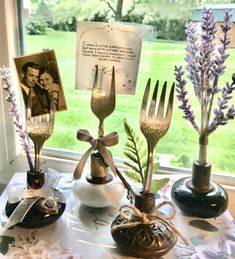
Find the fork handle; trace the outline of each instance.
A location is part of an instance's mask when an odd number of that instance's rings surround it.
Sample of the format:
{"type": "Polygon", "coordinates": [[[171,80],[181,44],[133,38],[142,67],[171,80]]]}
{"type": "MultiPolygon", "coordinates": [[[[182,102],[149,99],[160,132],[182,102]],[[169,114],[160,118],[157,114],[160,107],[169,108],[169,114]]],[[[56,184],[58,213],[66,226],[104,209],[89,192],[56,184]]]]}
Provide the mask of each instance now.
{"type": "Polygon", "coordinates": [[[131,187],[131,186],[122,175],[121,173],[117,168],[116,166],[115,169],[117,175],[118,175],[123,184],[127,190],[128,192],[128,196],[130,196],[131,204],[135,198],[135,196],[136,196],[134,191],[131,187]]]}
{"type": "Polygon", "coordinates": [[[104,135],[104,120],[103,119],[99,119],[98,135],[99,138],[102,138],[104,135]]]}
{"type": "Polygon", "coordinates": [[[35,140],[34,144],[35,154],[35,174],[41,173],[40,172],[40,165],[41,153],[42,147],[44,143],[44,142],[37,143],[35,140]]]}
{"type": "Polygon", "coordinates": [[[148,153],[147,166],[146,179],[144,187],[144,191],[145,193],[149,193],[151,190],[152,173],[153,169],[154,158],[155,150],[155,146],[152,146],[148,144],[148,153]]]}

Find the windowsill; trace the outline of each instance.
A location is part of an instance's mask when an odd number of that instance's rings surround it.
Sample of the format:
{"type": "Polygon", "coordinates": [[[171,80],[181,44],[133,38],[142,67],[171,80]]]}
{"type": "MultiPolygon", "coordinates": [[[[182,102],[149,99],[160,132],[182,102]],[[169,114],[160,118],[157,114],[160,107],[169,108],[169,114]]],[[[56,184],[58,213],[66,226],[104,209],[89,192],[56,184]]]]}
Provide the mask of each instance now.
{"type": "MultiPolygon", "coordinates": [[[[42,155],[42,164],[45,160],[43,167],[46,168],[52,168],[60,172],[64,173],[68,173],[72,174],[82,154],[82,153],[75,152],[63,150],[44,148],[42,155]]],[[[231,198],[235,196],[235,182],[234,177],[215,174],[213,172],[212,179],[213,181],[222,185],[226,190],[230,198],[229,203],[229,210],[232,216],[235,217],[235,201],[231,198]]],[[[0,182],[7,184],[15,172],[26,172],[28,169],[28,165],[25,156],[22,154],[17,157],[17,159],[10,164],[2,173],[0,177],[0,182]]],[[[165,175],[189,176],[191,175],[190,169],[178,168],[172,168],[160,167],[158,170],[158,174],[165,175]]],[[[121,169],[125,169],[122,159],[115,158],[114,161],[117,167],[121,169]]]]}

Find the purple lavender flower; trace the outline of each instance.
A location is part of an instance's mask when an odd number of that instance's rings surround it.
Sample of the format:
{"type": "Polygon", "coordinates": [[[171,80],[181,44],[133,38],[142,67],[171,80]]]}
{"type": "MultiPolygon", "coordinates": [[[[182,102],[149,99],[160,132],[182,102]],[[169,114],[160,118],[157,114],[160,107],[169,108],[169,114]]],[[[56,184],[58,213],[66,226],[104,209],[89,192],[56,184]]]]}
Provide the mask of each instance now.
{"type": "MultiPolygon", "coordinates": [[[[229,119],[234,117],[233,105],[229,109],[227,105],[228,100],[232,98],[231,94],[234,89],[233,85],[227,86],[222,90],[222,98],[217,99],[218,109],[214,109],[215,116],[208,129],[210,116],[211,114],[214,95],[221,91],[218,87],[218,77],[223,74],[225,69],[224,62],[229,56],[226,52],[230,42],[228,33],[231,28],[230,17],[231,19],[231,11],[225,11],[224,22],[221,26],[223,32],[223,36],[220,40],[221,44],[217,49],[219,54],[216,54],[216,45],[214,42],[216,30],[214,18],[212,10],[208,9],[204,9],[202,15],[203,21],[201,27],[202,30],[199,36],[196,23],[191,22],[186,24],[187,44],[186,50],[187,52],[185,59],[187,63],[186,69],[188,72],[188,76],[194,87],[195,94],[198,98],[202,107],[202,121],[206,123],[200,127],[200,131],[195,121],[195,117],[191,108],[189,101],[186,97],[187,92],[185,89],[186,81],[182,79],[183,71],[181,67],[175,67],[175,77],[178,84],[177,86],[178,98],[181,102],[180,108],[184,111],[184,118],[190,121],[195,130],[202,134],[206,132],[210,133],[216,129],[219,125],[225,125],[229,119]],[[226,114],[224,114],[224,109],[228,109],[226,114]]],[[[233,83],[235,80],[235,74],[233,77],[233,83]]]]}
{"type": "Polygon", "coordinates": [[[235,73],[234,72],[232,76],[232,80],[233,82],[231,83],[235,84],[235,73]]]}
{"type": "Polygon", "coordinates": [[[198,48],[198,52],[195,54],[198,56],[199,78],[200,78],[199,89],[201,92],[201,98],[203,98],[204,93],[207,93],[211,83],[212,77],[211,68],[214,64],[213,53],[214,55],[215,45],[214,40],[216,31],[215,27],[215,23],[213,13],[210,9],[204,9],[202,15],[203,22],[202,23],[201,27],[202,31],[200,36],[200,43],[198,48]]]}
{"type": "Polygon", "coordinates": [[[191,105],[188,104],[188,99],[186,98],[187,92],[184,86],[186,85],[187,81],[182,78],[182,77],[184,73],[181,66],[179,67],[175,66],[175,75],[177,83],[176,86],[176,90],[178,94],[177,97],[180,102],[181,100],[181,105],[178,107],[183,110],[184,114],[183,118],[184,118],[191,122],[192,126],[194,127],[196,131],[199,131],[199,128],[195,121],[195,117],[193,111],[191,111],[191,105]]]}
{"type": "Polygon", "coordinates": [[[229,85],[227,82],[226,85],[222,90],[222,98],[218,97],[217,100],[217,102],[218,108],[214,109],[213,111],[215,115],[214,118],[209,126],[208,130],[208,134],[212,133],[219,125],[225,125],[229,122],[228,121],[235,118],[235,112],[234,105],[228,106],[228,102],[231,98],[232,100],[232,93],[235,89],[235,83],[233,82],[229,85]],[[224,110],[228,110],[227,111],[225,115],[224,110]]]}
{"type": "Polygon", "coordinates": [[[196,95],[199,99],[201,98],[199,89],[200,83],[199,73],[198,62],[198,58],[196,55],[196,54],[198,51],[198,47],[197,43],[198,39],[197,34],[197,27],[196,23],[195,23],[189,22],[191,23],[186,24],[186,29],[187,39],[188,43],[186,48],[187,54],[185,60],[187,63],[186,69],[189,73],[188,72],[188,77],[191,81],[193,83],[194,89],[196,95]]]}
{"type": "Polygon", "coordinates": [[[230,42],[229,32],[231,28],[231,10],[225,11],[224,17],[224,21],[221,27],[223,35],[220,39],[220,44],[215,44],[215,35],[216,31],[215,22],[212,10],[208,9],[204,9],[202,15],[201,31],[199,32],[196,24],[191,22],[186,25],[187,42],[186,51],[187,52],[185,60],[187,63],[186,69],[188,73],[187,77],[189,78],[194,88],[195,94],[199,101],[201,108],[200,128],[196,123],[194,114],[187,98],[187,92],[185,88],[187,83],[183,78],[184,72],[181,67],[175,67],[175,77],[177,82],[176,89],[178,94],[177,96],[181,104],[179,107],[184,113],[183,118],[190,121],[195,130],[199,133],[201,139],[205,140],[205,144],[200,144],[199,159],[199,163],[203,166],[206,162],[206,148],[208,136],[221,125],[226,125],[228,121],[235,118],[235,109],[233,105],[229,106],[228,102],[232,98],[232,94],[235,89],[235,74],[233,74],[231,84],[227,83],[225,87],[221,90],[218,86],[219,78],[224,72],[226,68],[224,64],[229,55],[227,52],[230,42]],[[213,108],[215,95],[221,92],[221,97],[217,97],[217,104],[218,108],[213,108]],[[211,116],[214,112],[214,117],[211,121],[211,116]]]}
{"type": "Polygon", "coordinates": [[[25,125],[22,118],[21,113],[18,106],[15,93],[13,88],[13,84],[11,80],[10,73],[10,69],[6,67],[2,66],[4,67],[0,67],[1,78],[3,83],[3,88],[8,94],[8,95],[5,100],[11,104],[9,111],[13,119],[13,123],[15,127],[16,132],[18,135],[22,146],[24,151],[25,151],[30,170],[30,171],[34,171],[34,167],[32,161],[30,153],[30,150],[31,146],[28,137],[25,125]]]}
{"type": "Polygon", "coordinates": [[[228,48],[230,43],[230,37],[228,36],[228,32],[229,32],[231,28],[231,24],[230,20],[232,16],[231,11],[232,10],[227,10],[229,11],[225,11],[224,20],[224,24],[221,24],[220,26],[222,30],[223,34],[223,36],[224,37],[220,38],[221,44],[218,48],[218,51],[219,55],[215,55],[215,61],[211,71],[214,77],[214,80],[212,88],[212,93],[215,94],[219,91],[218,86],[218,77],[222,75],[224,72],[226,68],[224,65],[225,60],[229,57],[229,54],[225,52],[228,48]]]}

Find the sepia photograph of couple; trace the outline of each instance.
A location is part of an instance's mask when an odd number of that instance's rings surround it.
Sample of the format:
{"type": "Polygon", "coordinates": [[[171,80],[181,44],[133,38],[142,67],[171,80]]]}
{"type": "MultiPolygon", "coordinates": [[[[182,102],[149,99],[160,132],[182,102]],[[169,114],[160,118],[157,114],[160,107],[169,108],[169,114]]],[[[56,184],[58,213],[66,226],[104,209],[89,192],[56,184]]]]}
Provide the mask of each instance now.
{"type": "Polygon", "coordinates": [[[50,97],[53,97],[54,102],[55,106],[55,111],[63,111],[67,109],[67,107],[63,89],[61,81],[57,62],[54,50],[44,50],[43,52],[32,54],[34,55],[29,55],[18,57],[14,59],[17,71],[22,93],[23,99],[26,107],[27,107],[28,97],[31,89],[32,101],[32,116],[38,116],[44,114],[49,113],[50,107],[50,97]]]}

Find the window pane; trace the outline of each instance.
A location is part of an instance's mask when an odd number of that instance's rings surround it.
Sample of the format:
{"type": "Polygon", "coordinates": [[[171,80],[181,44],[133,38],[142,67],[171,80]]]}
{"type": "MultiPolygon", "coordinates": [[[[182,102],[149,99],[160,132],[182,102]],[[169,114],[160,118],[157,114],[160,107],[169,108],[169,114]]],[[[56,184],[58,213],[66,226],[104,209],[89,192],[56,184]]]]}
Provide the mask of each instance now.
{"type": "MultiPolygon", "coordinates": [[[[60,10],[64,20],[61,17],[60,22],[53,24],[54,15],[48,11],[57,12],[57,21],[58,17],[59,4],[56,9],[52,1],[44,1],[47,8],[41,6],[32,1],[31,17],[26,18],[38,20],[39,24],[37,28],[39,28],[40,22],[39,15],[35,18],[40,7],[41,9],[40,14],[44,13],[44,21],[47,25],[45,29],[45,34],[39,35],[31,35],[27,33],[25,36],[25,53],[28,54],[40,51],[45,48],[55,49],[56,54],[67,103],[68,111],[57,113],[55,127],[52,137],[46,142],[46,146],[83,152],[89,147],[89,144],[80,142],[76,138],[77,129],[84,128],[88,129],[96,138],[98,129],[98,120],[91,111],[90,106],[90,100],[91,92],[85,91],[75,90],[75,72],[76,36],[76,18],[65,19],[72,1],[64,1],[64,13],[60,10]]],[[[105,133],[107,134],[113,131],[118,131],[120,138],[119,144],[111,148],[111,151],[114,156],[123,157],[124,147],[126,140],[126,135],[124,131],[123,122],[125,117],[128,122],[140,136],[139,123],[139,112],[143,94],[146,83],[150,76],[152,80],[152,88],[158,78],[161,86],[166,79],[170,86],[174,80],[174,65],[184,65],[185,49],[186,44],[185,41],[174,41],[157,39],[153,39],[143,41],[142,51],[137,84],[136,96],[117,95],[115,112],[105,120],[105,133]]],[[[163,165],[170,165],[191,168],[193,160],[198,158],[198,135],[193,129],[189,123],[182,118],[183,112],[178,108],[179,102],[175,97],[173,116],[170,128],[166,136],[160,140],[157,150],[157,155],[163,165]]],[[[208,159],[213,165],[213,171],[220,172],[235,173],[235,155],[233,151],[235,144],[235,121],[231,121],[225,126],[220,128],[209,137],[208,159]]],[[[220,82],[220,87],[224,86],[226,81],[231,82],[231,76],[235,69],[235,63],[232,61],[235,54],[235,49],[230,49],[230,58],[226,61],[227,69],[220,82]]],[[[199,114],[198,105],[198,101],[195,97],[192,104],[197,118],[199,114]]],[[[31,34],[35,33],[37,29],[33,27],[33,22],[26,24],[31,34]]],[[[108,19],[110,15],[102,16],[97,10],[96,19],[108,19]]],[[[87,11],[87,18],[83,11],[81,19],[91,19],[87,11]]],[[[189,90],[189,94],[193,96],[192,86],[189,90]]],[[[82,8],[78,6],[77,9],[82,8]]]]}

